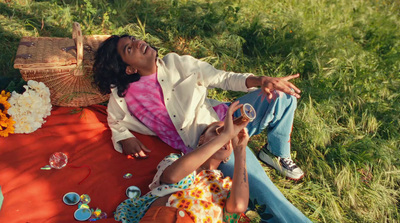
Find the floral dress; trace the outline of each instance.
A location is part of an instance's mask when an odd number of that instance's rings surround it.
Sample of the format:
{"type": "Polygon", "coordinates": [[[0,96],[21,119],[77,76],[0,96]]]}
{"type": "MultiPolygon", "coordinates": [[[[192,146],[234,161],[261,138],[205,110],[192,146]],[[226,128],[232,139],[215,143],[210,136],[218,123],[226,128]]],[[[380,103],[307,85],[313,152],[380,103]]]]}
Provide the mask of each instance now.
{"type": "Polygon", "coordinates": [[[181,156],[180,154],[170,154],[161,161],[157,168],[158,170],[152,182],[149,186],[151,191],[139,198],[128,199],[121,203],[117,208],[114,216],[115,220],[130,223],[135,223],[140,221],[150,206],[157,198],[171,194],[166,205],[167,206],[185,209],[186,211],[195,222],[238,222],[240,215],[227,213],[224,208],[227,197],[228,198],[232,180],[228,177],[224,178],[222,172],[218,170],[204,170],[197,174],[195,171],[187,176],[179,182],[175,184],[160,184],[160,177],[164,170],[181,156]]]}
{"type": "Polygon", "coordinates": [[[231,214],[225,211],[224,207],[229,194],[232,182],[229,176],[224,179],[222,172],[218,170],[204,170],[196,175],[193,186],[178,192],[173,193],[168,200],[167,206],[183,209],[187,212],[194,222],[199,223],[207,222],[208,223],[237,222],[240,217],[236,214],[231,214]]]}

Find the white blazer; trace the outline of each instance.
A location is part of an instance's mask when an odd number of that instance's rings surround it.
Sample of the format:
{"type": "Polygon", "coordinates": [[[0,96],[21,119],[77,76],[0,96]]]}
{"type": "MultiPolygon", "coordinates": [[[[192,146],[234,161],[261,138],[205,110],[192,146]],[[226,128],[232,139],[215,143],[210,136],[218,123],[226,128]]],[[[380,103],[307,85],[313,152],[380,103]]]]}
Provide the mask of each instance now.
{"type": "MultiPolygon", "coordinates": [[[[157,79],[161,86],[164,98],[164,103],[171,119],[176,129],[186,146],[190,148],[195,148],[201,133],[208,124],[220,120],[213,108],[222,102],[207,98],[207,89],[212,88],[220,88],[225,90],[229,90],[247,92],[251,89],[246,88],[246,78],[254,74],[246,73],[235,73],[218,70],[206,62],[196,59],[191,56],[180,56],[175,53],[170,53],[163,57],[163,59],[157,59],[157,79]]],[[[117,95],[117,89],[113,87],[109,101],[107,110],[109,114],[107,120],[112,132],[112,139],[114,147],[117,151],[122,152],[122,148],[119,141],[133,137],[132,131],[147,135],[155,135],[155,133],[137,119],[129,111],[125,99],[117,95]]]]}

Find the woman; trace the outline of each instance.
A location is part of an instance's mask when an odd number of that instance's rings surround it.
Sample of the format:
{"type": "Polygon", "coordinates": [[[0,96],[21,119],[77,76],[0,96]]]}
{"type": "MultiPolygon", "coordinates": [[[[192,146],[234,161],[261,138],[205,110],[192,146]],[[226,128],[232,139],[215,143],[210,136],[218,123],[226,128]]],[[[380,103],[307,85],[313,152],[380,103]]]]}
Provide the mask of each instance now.
{"type": "Polygon", "coordinates": [[[119,206],[115,215],[115,219],[124,222],[138,222],[141,218],[141,222],[175,222],[178,218],[194,222],[203,222],[209,220],[209,222],[238,222],[241,213],[247,210],[249,193],[246,165],[246,147],[249,137],[244,128],[248,122],[238,125],[234,125],[232,119],[233,112],[242,106],[235,102],[228,109],[227,117],[224,122],[217,122],[210,124],[200,138],[197,149],[181,157],[179,154],[172,154],[168,156],[159,164],[157,173],[150,187],[152,189],[149,193],[138,199],[128,199],[119,206]],[[229,158],[233,150],[236,157],[234,175],[232,180],[228,177],[224,178],[222,173],[217,169],[221,162],[229,158]],[[224,125],[224,129],[219,135],[216,131],[217,128],[224,125]],[[142,217],[146,211],[146,216],[142,217]]]}
{"type": "MultiPolygon", "coordinates": [[[[114,148],[118,151],[139,158],[144,158],[149,154],[150,150],[134,137],[131,131],[137,132],[148,135],[156,135],[164,142],[185,154],[193,150],[196,146],[202,131],[212,122],[224,120],[228,104],[207,98],[207,89],[214,88],[246,92],[260,85],[261,89],[253,91],[238,99],[242,104],[249,103],[256,109],[257,118],[246,127],[250,136],[267,129],[268,143],[265,148],[272,153],[269,165],[275,167],[287,176],[294,179],[301,179],[304,174],[294,163],[290,156],[290,137],[295,109],[297,104],[296,98],[301,91],[288,81],[299,76],[295,75],[281,78],[258,76],[247,73],[235,73],[218,70],[209,64],[189,56],[180,56],[174,53],[168,54],[161,59],[157,57],[157,51],[146,43],[133,37],[125,36],[113,36],[104,42],[97,52],[93,69],[94,73],[94,79],[101,92],[111,94],[108,106],[108,123],[111,129],[114,148]]],[[[253,204],[257,203],[261,206],[265,206],[259,214],[263,220],[273,222],[310,222],[307,218],[289,202],[273,184],[250,149],[246,148],[247,162],[250,185],[250,199],[253,204]]],[[[233,176],[234,158],[232,154],[230,159],[226,164],[222,164],[219,168],[227,176],[233,176]]],[[[236,110],[234,117],[240,116],[240,112],[236,110]]]]}

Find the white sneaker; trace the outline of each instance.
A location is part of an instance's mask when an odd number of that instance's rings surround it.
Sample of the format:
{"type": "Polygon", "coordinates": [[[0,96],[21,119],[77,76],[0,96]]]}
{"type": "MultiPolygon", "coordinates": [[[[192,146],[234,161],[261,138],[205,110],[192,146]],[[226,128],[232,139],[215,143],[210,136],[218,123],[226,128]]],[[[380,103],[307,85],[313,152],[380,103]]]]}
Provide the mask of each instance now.
{"type": "Polygon", "coordinates": [[[291,158],[282,158],[274,155],[265,148],[264,148],[262,149],[261,149],[258,155],[259,159],[265,163],[266,164],[274,168],[283,175],[290,179],[297,181],[298,180],[302,179],[304,176],[304,172],[295,164],[291,158]]]}

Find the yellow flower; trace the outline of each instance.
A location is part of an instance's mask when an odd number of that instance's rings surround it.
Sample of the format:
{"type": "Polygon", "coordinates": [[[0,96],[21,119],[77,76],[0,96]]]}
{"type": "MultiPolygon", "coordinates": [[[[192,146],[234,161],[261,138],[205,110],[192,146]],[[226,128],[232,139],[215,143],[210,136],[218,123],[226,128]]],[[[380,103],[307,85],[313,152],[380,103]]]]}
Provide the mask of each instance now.
{"type": "Polygon", "coordinates": [[[15,122],[9,114],[7,114],[7,110],[11,107],[10,103],[6,100],[10,97],[10,93],[8,92],[6,93],[3,89],[0,94],[0,136],[4,137],[8,137],[9,134],[14,133],[15,128],[14,127],[15,122]]]}
{"type": "Polygon", "coordinates": [[[10,96],[10,92],[5,92],[5,90],[2,90],[0,94],[1,97],[6,97],[7,100],[10,96]]]}
{"type": "Polygon", "coordinates": [[[15,128],[14,127],[15,121],[8,115],[1,112],[0,113],[0,136],[4,137],[8,137],[9,134],[14,133],[15,128]]]}
{"type": "Polygon", "coordinates": [[[7,123],[8,118],[6,114],[2,112],[0,112],[0,127],[7,127],[8,123],[8,121],[7,123]]]}
{"type": "Polygon", "coordinates": [[[0,112],[6,113],[7,111],[10,107],[11,106],[9,102],[7,101],[8,97],[4,92],[4,89],[1,93],[0,98],[0,112]],[[4,97],[3,95],[4,93],[4,97]]]}

